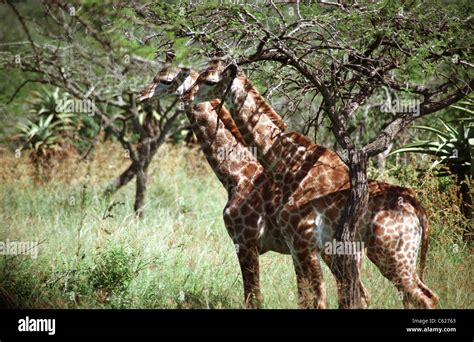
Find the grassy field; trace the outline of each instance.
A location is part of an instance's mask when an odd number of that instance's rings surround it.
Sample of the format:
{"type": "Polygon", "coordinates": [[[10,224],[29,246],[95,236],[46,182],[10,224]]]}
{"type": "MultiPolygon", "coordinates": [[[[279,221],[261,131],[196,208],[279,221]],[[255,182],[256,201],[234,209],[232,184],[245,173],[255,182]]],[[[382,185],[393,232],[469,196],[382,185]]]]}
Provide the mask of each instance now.
{"type": "MultiPolygon", "coordinates": [[[[55,169],[53,179],[38,185],[33,180],[34,171],[25,155],[18,159],[8,151],[0,155],[0,241],[17,240],[38,242],[38,257],[0,255],[0,304],[26,308],[241,308],[243,300],[241,276],[233,245],[224,228],[221,212],[226,200],[225,191],[211,171],[199,150],[176,146],[164,146],[155,158],[150,170],[145,218],[139,222],[133,215],[134,184],[130,184],[108,199],[101,196],[106,184],[128,164],[120,150],[101,146],[90,164],[69,160],[55,169]]],[[[379,178],[416,189],[429,214],[432,227],[425,278],[427,285],[440,296],[440,308],[474,308],[472,247],[462,242],[461,236],[465,224],[457,210],[450,182],[439,185],[433,177],[420,178],[409,168],[400,168],[381,174],[379,178]]],[[[261,282],[265,308],[297,308],[295,277],[290,257],[271,252],[261,256],[261,282]]],[[[398,293],[368,260],[362,272],[362,279],[372,296],[372,308],[403,308],[398,293]]],[[[330,308],[337,308],[335,282],[325,265],[324,275],[330,308]]]]}

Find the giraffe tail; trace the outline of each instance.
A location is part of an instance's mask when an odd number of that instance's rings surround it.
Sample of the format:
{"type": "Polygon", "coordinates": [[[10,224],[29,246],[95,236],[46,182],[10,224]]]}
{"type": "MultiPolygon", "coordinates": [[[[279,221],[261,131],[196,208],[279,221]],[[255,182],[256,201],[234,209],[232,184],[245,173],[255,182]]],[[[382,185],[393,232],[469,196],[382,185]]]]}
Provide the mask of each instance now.
{"type": "Polygon", "coordinates": [[[418,218],[419,218],[422,229],[422,236],[421,251],[420,255],[419,276],[420,280],[423,281],[423,275],[426,264],[426,257],[428,246],[429,222],[428,224],[428,222],[425,211],[423,209],[420,214],[419,212],[418,218]]]}

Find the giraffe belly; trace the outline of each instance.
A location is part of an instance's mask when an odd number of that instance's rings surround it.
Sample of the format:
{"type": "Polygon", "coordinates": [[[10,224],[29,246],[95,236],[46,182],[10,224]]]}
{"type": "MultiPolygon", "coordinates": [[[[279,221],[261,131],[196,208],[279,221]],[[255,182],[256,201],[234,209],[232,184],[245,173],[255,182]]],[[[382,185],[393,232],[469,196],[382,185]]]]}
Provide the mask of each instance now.
{"type": "Polygon", "coordinates": [[[269,251],[272,251],[283,254],[290,254],[290,249],[289,249],[284,237],[281,232],[278,228],[278,226],[269,222],[265,222],[261,229],[259,239],[258,241],[260,254],[263,254],[269,251]]]}
{"type": "Polygon", "coordinates": [[[314,234],[317,247],[320,253],[325,254],[333,254],[337,251],[343,251],[340,253],[356,253],[358,256],[366,247],[366,233],[369,225],[363,222],[358,231],[356,234],[354,243],[349,246],[343,245],[337,241],[336,232],[337,226],[340,218],[338,217],[336,221],[332,221],[320,213],[316,212],[314,220],[313,232],[314,234]]]}
{"type": "Polygon", "coordinates": [[[317,247],[320,252],[324,252],[325,248],[328,244],[328,243],[332,243],[333,239],[335,238],[334,234],[334,230],[321,213],[316,213],[314,219],[313,234],[314,234],[317,247]]]}

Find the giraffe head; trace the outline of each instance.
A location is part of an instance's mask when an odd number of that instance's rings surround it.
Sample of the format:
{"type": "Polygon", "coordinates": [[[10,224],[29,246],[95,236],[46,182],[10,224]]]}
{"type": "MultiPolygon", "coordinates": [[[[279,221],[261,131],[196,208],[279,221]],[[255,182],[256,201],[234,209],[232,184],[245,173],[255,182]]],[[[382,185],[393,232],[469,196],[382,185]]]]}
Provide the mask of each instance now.
{"type": "Polygon", "coordinates": [[[177,89],[190,74],[197,74],[190,69],[186,68],[176,67],[172,65],[172,58],[168,53],[167,55],[166,62],[163,67],[154,78],[152,83],[148,86],[139,94],[138,99],[139,102],[158,96],[169,95],[175,95],[177,89]]]}
{"type": "Polygon", "coordinates": [[[230,85],[237,72],[237,66],[233,64],[226,66],[226,63],[220,59],[210,60],[206,69],[200,73],[197,78],[191,75],[184,81],[182,86],[178,88],[177,95],[182,96],[183,101],[190,101],[203,102],[218,98],[222,98],[226,90],[230,85]]]}
{"type": "MultiPolygon", "coordinates": [[[[180,85],[176,88],[175,95],[180,97],[182,101],[186,102],[195,101],[195,95],[199,89],[198,81],[199,75],[197,72],[191,71],[184,80],[180,82],[180,85]]],[[[204,102],[203,100],[198,102],[204,102]]]]}

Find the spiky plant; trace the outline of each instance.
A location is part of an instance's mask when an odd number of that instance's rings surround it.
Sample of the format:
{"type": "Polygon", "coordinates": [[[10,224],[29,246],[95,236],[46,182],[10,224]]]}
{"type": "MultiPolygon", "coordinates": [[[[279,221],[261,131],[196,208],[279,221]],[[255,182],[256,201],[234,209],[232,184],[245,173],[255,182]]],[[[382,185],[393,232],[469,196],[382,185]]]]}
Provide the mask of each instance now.
{"type": "Polygon", "coordinates": [[[60,139],[58,132],[58,126],[60,125],[60,121],[52,122],[54,117],[51,113],[48,117],[44,118],[42,117],[36,122],[29,120],[24,123],[19,123],[17,126],[20,132],[17,137],[24,142],[24,147],[31,149],[30,158],[35,163],[48,164],[52,156],[59,151],[60,151],[61,147],[59,143],[60,139]]]}
{"type": "Polygon", "coordinates": [[[69,129],[62,129],[60,134],[66,135],[64,138],[72,142],[77,150],[82,150],[90,146],[90,140],[96,136],[99,130],[99,124],[90,113],[78,113],[74,112],[75,105],[75,99],[71,97],[68,93],[62,92],[57,88],[52,91],[45,89],[33,93],[33,97],[29,102],[30,107],[29,112],[34,115],[46,118],[50,115],[53,115],[52,122],[61,121],[61,127],[69,129]]]}
{"type": "Polygon", "coordinates": [[[65,134],[73,128],[79,129],[81,125],[76,114],[68,112],[64,109],[71,107],[68,105],[74,100],[66,93],[61,92],[57,87],[52,92],[45,88],[40,91],[34,91],[32,94],[32,99],[28,102],[29,106],[29,113],[44,119],[48,118],[52,116],[51,122],[54,123],[59,122],[60,126],[68,129],[61,129],[65,134]]]}
{"type": "MultiPolygon", "coordinates": [[[[425,126],[412,126],[413,128],[436,134],[436,139],[430,140],[418,140],[408,144],[392,152],[391,154],[407,152],[418,153],[430,155],[436,158],[432,164],[430,169],[436,169],[436,174],[441,177],[452,175],[456,176],[458,186],[461,199],[461,209],[464,215],[470,220],[472,216],[472,200],[470,192],[470,185],[472,181],[473,169],[472,159],[474,152],[474,118],[468,117],[455,120],[457,127],[440,119],[442,129],[425,126]]],[[[472,108],[474,103],[473,99],[469,99],[451,107],[469,114],[473,114],[472,108]]]]}
{"type": "Polygon", "coordinates": [[[30,151],[29,156],[37,171],[36,177],[41,180],[43,171],[51,167],[53,160],[61,159],[68,155],[72,145],[68,141],[72,138],[74,133],[81,126],[75,114],[62,111],[61,108],[67,108],[65,105],[70,99],[67,94],[61,94],[58,89],[51,91],[45,90],[38,92],[34,92],[32,98],[29,102],[29,112],[33,115],[30,119],[18,123],[17,128],[18,132],[12,137],[21,143],[23,149],[30,151]]]}
{"type": "Polygon", "coordinates": [[[447,166],[438,170],[438,176],[445,176],[449,174],[464,175],[470,173],[471,163],[471,157],[469,143],[469,139],[472,138],[472,127],[467,126],[462,121],[457,128],[441,120],[440,120],[443,130],[426,126],[411,126],[413,128],[433,133],[437,136],[437,140],[418,140],[408,144],[397,150],[391,154],[407,152],[418,153],[431,155],[438,158],[433,163],[431,168],[435,168],[439,166],[447,166]]]}

